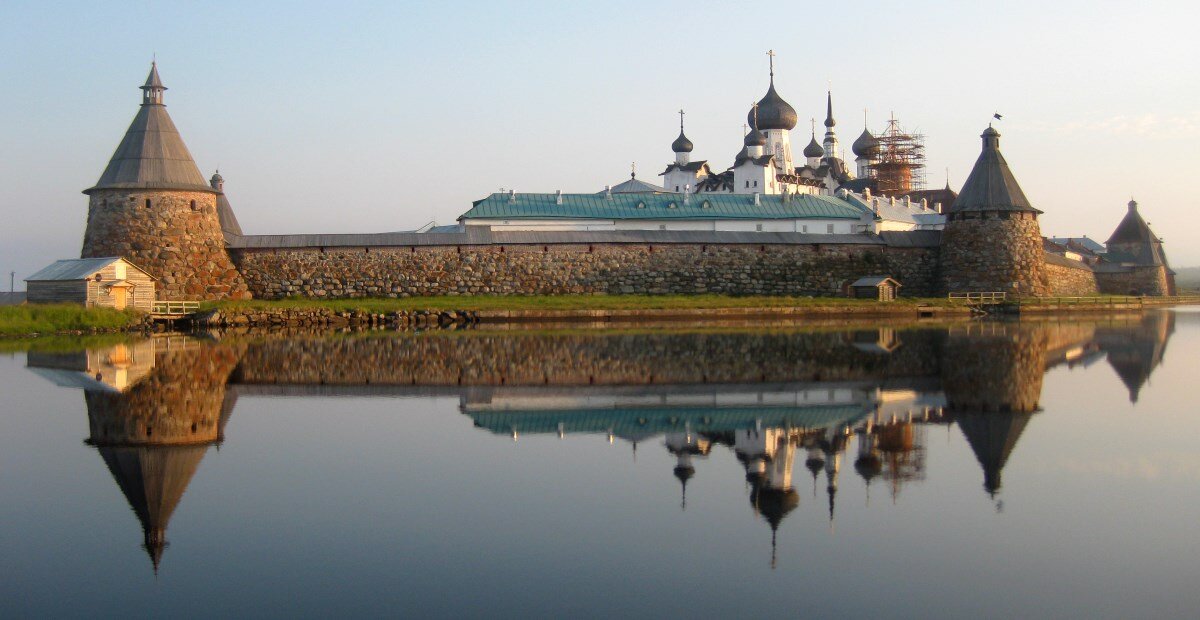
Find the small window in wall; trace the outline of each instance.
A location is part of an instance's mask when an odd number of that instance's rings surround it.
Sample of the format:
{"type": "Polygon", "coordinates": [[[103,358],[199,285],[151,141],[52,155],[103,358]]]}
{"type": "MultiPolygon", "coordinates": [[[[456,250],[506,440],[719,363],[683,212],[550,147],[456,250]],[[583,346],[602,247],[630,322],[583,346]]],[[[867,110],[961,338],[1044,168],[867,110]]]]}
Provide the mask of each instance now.
{"type": "Polygon", "coordinates": [[[763,231],[763,224],[757,224],[756,227],[756,231],[763,231]]]}
{"type": "Polygon", "coordinates": [[[833,234],[834,232],[834,225],[832,224],[828,224],[827,227],[827,233],[829,234],[833,234]]]}
{"type": "Polygon", "coordinates": [[[122,262],[118,262],[114,265],[115,279],[120,280],[124,280],[127,276],[126,265],[122,262]]]}
{"type": "Polygon", "coordinates": [[[808,226],[806,225],[802,225],[802,229],[801,232],[806,233],[808,232],[808,226]]]}
{"type": "Polygon", "coordinates": [[[195,200],[191,200],[190,202],[190,206],[191,210],[195,211],[197,208],[197,204],[195,200]]]}
{"type": "Polygon", "coordinates": [[[680,186],[678,185],[676,185],[675,190],[675,191],[677,194],[680,190],[680,186]]]}
{"type": "Polygon", "coordinates": [[[758,182],[756,179],[753,184],[754,187],[758,187],[758,182]]]}
{"type": "Polygon", "coordinates": [[[750,182],[748,179],[745,183],[745,187],[748,188],[750,187],[750,182]]]}
{"type": "Polygon", "coordinates": [[[145,208],[151,208],[151,199],[147,198],[146,200],[145,198],[145,208]]]}

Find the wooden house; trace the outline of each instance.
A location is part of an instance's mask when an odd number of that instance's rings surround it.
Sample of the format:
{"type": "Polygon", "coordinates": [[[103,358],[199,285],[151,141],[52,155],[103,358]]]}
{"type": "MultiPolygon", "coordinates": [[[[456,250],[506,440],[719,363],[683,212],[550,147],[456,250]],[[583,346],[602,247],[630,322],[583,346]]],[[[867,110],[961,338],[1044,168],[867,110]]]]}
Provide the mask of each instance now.
{"type": "Polygon", "coordinates": [[[27,302],[32,303],[77,303],[90,307],[129,308],[150,313],[155,299],[155,279],[138,267],[119,257],[98,258],[60,260],[25,279],[27,286],[27,302]]]}
{"type": "Polygon", "coordinates": [[[901,284],[892,278],[885,276],[870,276],[860,278],[851,284],[849,288],[849,297],[864,299],[876,299],[880,301],[894,301],[898,295],[901,284]]]}

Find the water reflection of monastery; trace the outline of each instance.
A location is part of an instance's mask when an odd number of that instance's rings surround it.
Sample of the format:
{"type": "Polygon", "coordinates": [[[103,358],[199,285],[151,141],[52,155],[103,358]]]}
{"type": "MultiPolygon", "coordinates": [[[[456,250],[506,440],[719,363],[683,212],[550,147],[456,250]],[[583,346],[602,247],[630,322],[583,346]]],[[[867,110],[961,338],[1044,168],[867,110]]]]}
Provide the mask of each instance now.
{"type": "Polygon", "coordinates": [[[842,332],[772,332],[530,335],[487,333],[359,338],[268,338],[245,342],[158,338],[70,354],[30,352],[29,369],[61,386],[83,389],[89,423],[89,436],[142,526],[144,546],[156,570],[166,546],[167,525],[210,446],[219,445],[238,397],[283,395],[304,397],[454,395],[476,427],[514,439],[529,435],[594,435],[670,452],[686,509],[688,480],[703,473],[703,461],[728,454],[742,463],[752,508],[774,530],[800,504],[800,485],[824,495],[830,522],[835,518],[840,477],[854,474],[896,498],[906,485],[925,478],[925,430],[931,424],[957,426],[981,464],[985,491],[994,495],[1001,490],[1001,473],[1028,422],[1037,414],[1044,372],[1057,365],[1090,365],[1106,359],[1128,387],[1134,402],[1162,357],[1175,320],[1172,314],[1151,314],[1126,320],[1081,324],[973,324],[946,328],[897,331],[887,328],[842,332]],[[808,473],[795,473],[798,459],[808,473]]]}

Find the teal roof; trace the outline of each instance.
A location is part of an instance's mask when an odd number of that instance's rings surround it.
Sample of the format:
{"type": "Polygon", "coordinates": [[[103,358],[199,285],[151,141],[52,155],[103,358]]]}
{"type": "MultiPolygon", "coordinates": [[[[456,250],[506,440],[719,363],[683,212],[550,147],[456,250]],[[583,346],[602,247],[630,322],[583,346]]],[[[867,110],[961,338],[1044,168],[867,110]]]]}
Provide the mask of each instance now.
{"type": "Polygon", "coordinates": [[[564,433],[604,433],[611,431],[618,436],[653,434],[681,431],[687,428],[695,432],[723,432],[760,426],[808,429],[819,429],[855,424],[870,412],[862,404],[836,405],[757,407],[632,408],[519,411],[468,411],[477,426],[498,434],[508,434],[515,431],[519,434],[557,433],[561,424],[564,433]]]}
{"type": "Polygon", "coordinates": [[[752,194],[692,194],[685,205],[683,193],[645,194],[561,194],[562,204],[557,204],[557,194],[523,194],[494,193],[478,202],[459,219],[548,219],[559,218],[582,219],[839,219],[858,220],[864,212],[864,208],[833,196],[791,195],[785,200],[783,195],[759,195],[760,204],[756,205],[752,194]]]}

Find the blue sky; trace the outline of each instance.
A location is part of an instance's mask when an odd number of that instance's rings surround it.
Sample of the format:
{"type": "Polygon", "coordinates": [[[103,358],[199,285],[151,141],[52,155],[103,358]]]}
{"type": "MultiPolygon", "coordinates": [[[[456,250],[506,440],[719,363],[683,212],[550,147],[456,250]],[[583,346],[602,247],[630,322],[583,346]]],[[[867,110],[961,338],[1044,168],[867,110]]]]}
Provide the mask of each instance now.
{"type": "MultiPolygon", "coordinates": [[[[727,167],[738,149],[746,110],[767,88],[766,49],[777,50],[777,89],[805,118],[823,116],[824,90],[832,83],[839,134],[846,148],[862,129],[864,107],[874,131],[892,111],[906,127],[926,133],[930,185],[961,185],[979,150],[979,134],[995,110],[1004,113],[1002,148],[1031,201],[1043,211],[1044,234],[1108,237],[1134,195],[1177,266],[1200,264],[1200,238],[1189,180],[1200,165],[1200,79],[1197,75],[1199,8],[1185,2],[895,2],[748,4],[725,2],[483,3],[291,3],[9,2],[0,7],[0,108],[6,121],[0,134],[0,271],[26,275],[54,259],[78,255],[87,202],[80,192],[95,182],[136,111],[150,57],[157,55],[171,115],[205,176],[220,167],[232,203],[247,233],[390,231],[452,221],[475,200],[502,187],[526,191],[592,192],[627,178],[631,161],[650,182],[669,163],[679,107],[685,108],[695,156],[727,167]]],[[[806,120],[793,140],[805,142],[806,120]]]]}

